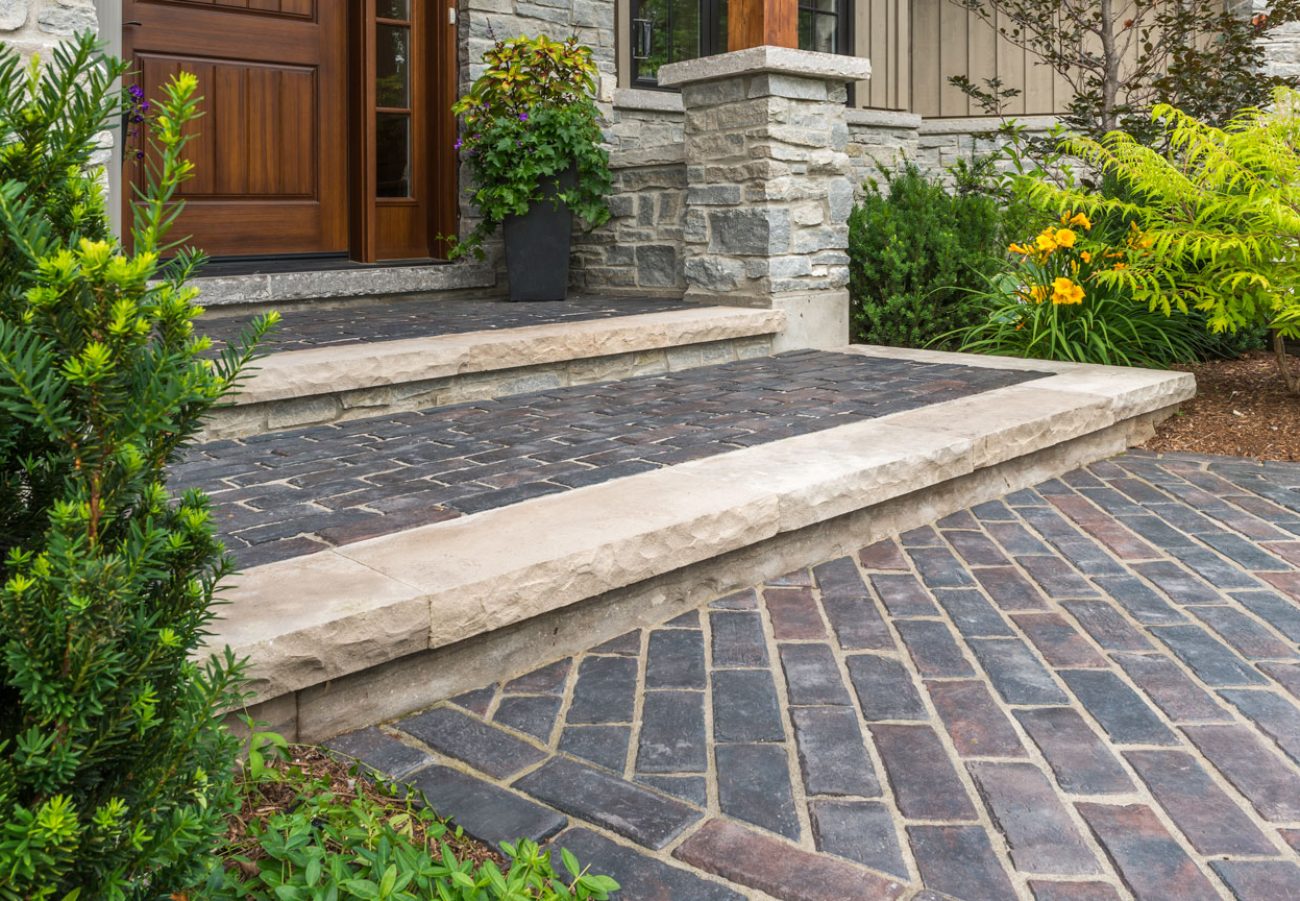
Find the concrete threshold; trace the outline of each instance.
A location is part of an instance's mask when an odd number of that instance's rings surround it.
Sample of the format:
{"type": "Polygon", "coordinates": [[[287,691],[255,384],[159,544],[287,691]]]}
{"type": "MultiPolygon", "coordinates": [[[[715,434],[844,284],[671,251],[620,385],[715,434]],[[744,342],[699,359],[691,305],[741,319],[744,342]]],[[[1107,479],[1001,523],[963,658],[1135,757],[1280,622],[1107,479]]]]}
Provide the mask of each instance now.
{"type": "Polygon", "coordinates": [[[1054,372],[1052,376],[932,406],[764,444],[255,568],[235,579],[209,644],[250,657],[256,716],[303,740],[319,740],[345,730],[397,716],[489,682],[512,677],[638,626],[660,623],[721,593],[855,550],[869,542],[1122,451],[1150,435],[1154,424],[1195,393],[1194,379],[1188,374],[856,346],[850,351],[873,356],[1054,372]]]}
{"type": "Polygon", "coordinates": [[[697,308],[437,336],[319,347],[271,354],[258,361],[257,368],[232,399],[232,404],[215,412],[206,427],[204,439],[239,437],[268,431],[433,407],[608,379],[672,371],[771,353],[772,339],[784,329],[786,315],[779,311],[729,307],[697,308]]]}

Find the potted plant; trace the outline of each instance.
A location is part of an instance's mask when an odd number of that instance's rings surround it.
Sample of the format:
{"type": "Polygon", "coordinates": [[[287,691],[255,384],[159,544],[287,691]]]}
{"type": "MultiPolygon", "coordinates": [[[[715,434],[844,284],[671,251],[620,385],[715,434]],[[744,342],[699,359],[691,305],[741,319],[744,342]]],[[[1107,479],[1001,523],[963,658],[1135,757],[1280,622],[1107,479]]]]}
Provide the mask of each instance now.
{"type": "Polygon", "coordinates": [[[575,215],[590,229],[605,223],[610,215],[605,199],[610,189],[609,157],[601,145],[600,115],[595,103],[597,72],[590,50],[572,38],[562,42],[542,36],[499,41],[483,56],[486,69],[452,110],[464,123],[457,147],[465,156],[474,187],[473,200],[483,218],[453,252],[456,257],[470,251],[482,256],[481,244],[501,225],[503,229],[511,300],[564,300],[567,293],[572,220],[575,215]]]}

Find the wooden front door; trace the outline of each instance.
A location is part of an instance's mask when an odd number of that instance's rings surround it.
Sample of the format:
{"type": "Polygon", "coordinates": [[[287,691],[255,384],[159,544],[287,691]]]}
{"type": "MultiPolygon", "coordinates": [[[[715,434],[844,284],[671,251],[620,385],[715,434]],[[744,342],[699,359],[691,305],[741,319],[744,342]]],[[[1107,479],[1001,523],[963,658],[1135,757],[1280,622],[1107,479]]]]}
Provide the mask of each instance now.
{"type": "Polygon", "coordinates": [[[157,98],[168,77],[184,69],[197,74],[204,116],[192,126],[199,136],[189,145],[189,155],[196,167],[195,178],[181,189],[187,205],[172,234],[216,257],[348,253],[349,223],[347,3],[343,0],[123,0],[124,43],[146,97],[157,98]]]}

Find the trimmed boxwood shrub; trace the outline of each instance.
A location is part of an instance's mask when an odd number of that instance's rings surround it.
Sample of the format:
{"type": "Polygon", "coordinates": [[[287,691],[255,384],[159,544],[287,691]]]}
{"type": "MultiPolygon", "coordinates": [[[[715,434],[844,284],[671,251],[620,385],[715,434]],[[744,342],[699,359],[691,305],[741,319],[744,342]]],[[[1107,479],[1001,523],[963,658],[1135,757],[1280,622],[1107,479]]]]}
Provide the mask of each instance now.
{"type": "Polygon", "coordinates": [[[892,171],[881,171],[883,184],[874,179],[867,183],[865,195],[849,216],[851,323],[854,342],[899,346],[955,349],[954,330],[972,325],[983,315],[981,302],[970,294],[970,289],[984,286],[988,278],[1007,267],[1008,231],[1000,201],[975,189],[951,192],[937,180],[923,174],[909,162],[892,171]]]}

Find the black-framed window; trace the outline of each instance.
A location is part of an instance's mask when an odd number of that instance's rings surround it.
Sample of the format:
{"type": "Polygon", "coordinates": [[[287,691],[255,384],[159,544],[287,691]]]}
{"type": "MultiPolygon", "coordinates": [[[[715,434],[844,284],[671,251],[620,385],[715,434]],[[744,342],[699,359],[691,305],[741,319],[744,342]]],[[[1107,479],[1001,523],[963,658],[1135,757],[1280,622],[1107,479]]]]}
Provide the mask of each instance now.
{"type": "MultiPolygon", "coordinates": [[[[660,65],[722,53],[727,49],[727,0],[631,0],[631,84],[638,87],[657,87],[657,73],[660,65]]],[[[851,0],[799,0],[799,47],[803,49],[832,53],[851,54],[851,0]]]]}

